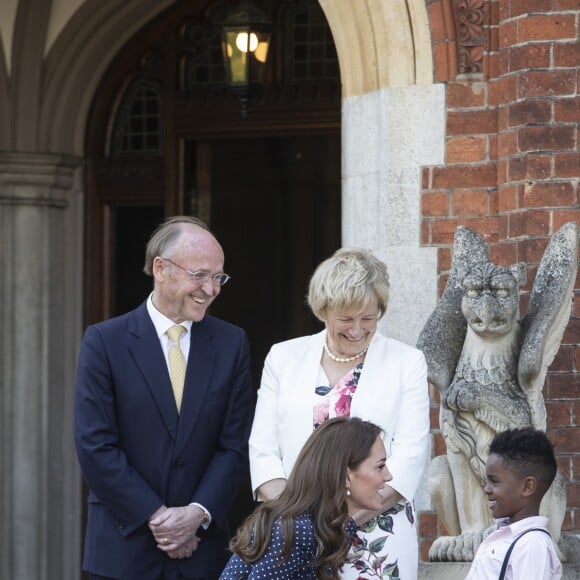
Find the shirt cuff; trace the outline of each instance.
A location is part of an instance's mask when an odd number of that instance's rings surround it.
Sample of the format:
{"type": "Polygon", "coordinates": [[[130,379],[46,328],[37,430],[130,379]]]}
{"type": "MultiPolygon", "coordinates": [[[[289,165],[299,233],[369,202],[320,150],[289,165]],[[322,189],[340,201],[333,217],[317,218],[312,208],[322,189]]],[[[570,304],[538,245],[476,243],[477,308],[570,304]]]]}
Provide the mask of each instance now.
{"type": "Polygon", "coordinates": [[[207,509],[203,506],[197,502],[193,502],[189,504],[200,508],[204,513],[204,517],[202,521],[201,526],[203,529],[207,529],[210,525],[212,520],[211,515],[207,509]]]}

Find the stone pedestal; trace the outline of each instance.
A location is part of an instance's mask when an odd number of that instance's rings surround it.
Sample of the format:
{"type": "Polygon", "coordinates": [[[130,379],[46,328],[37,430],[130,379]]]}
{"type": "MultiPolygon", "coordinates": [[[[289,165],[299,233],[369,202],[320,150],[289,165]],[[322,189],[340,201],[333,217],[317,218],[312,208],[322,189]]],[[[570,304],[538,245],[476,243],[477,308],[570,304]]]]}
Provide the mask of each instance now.
{"type": "Polygon", "coordinates": [[[79,302],[76,312],[81,313],[80,292],[81,271],[77,254],[82,246],[72,230],[82,222],[70,200],[76,160],[57,155],[0,153],[0,327],[1,331],[0,366],[0,578],[15,580],[41,580],[79,578],[80,506],[80,480],[72,443],[72,405],[76,348],[80,331],[80,320],[72,320],[75,302],[79,302]]]}
{"type": "Polygon", "coordinates": [[[465,563],[420,563],[419,565],[418,580],[464,580],[470,568],[471,562],[465,563]]]}

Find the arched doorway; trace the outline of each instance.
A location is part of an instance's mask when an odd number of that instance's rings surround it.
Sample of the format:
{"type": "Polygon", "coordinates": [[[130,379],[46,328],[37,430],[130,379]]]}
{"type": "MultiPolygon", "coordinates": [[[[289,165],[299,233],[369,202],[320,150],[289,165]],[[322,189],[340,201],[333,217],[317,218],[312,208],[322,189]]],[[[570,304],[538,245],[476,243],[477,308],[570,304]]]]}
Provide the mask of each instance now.
{"type": "Polygon", "coordinates": [[[273,22],[272,44],[267,65],[267,83],[250,99],[247,118],[241,117],[238,99],[225,84],[219,40],[219,17],[230,3],[179,2],[142,29],[124,48],[103,78],[92,107],[87,134],[87,222],[88,270],[87,323],[118,314],[138,305],[148,294],[151,282],[141,274],[143,247],[151,230],[164,216],[184,212],[205,218],[225,248],[226,269],[233,279],[213,307],[212,313],[245,327],[251,340],[254,375],[257,383],[265,353],[273,342],[319,329],[319,324],[308,312],[303,302],[308,278],[317,263],[340,246],[340,86],[336,54],[328,26],[317,0],[282,1],[268,0],[257,5],[273,22]]]}
{"type": "MultiPolygon", "coordinates": [[[[139,305],[149,294],[152,281],[142,273],[144,249],[149,234],[165,216],[184,213],[205,218],[225,249],[227,271],[233,278],[212,307],[211,313],[246,328],[251,343],[254,380],[257,387],[264,357],[273,342],[319,330],[321,324],[309,313],[304,300],[308,278],[317,264],[340,245],[340,150],[340,87],[337,58],[328,24],[316,0],[283,1],[269,0],[258,5],[274,23],[266,83],[249,101],[247,116],[241,117],[239,100],[225,84],[219,41],[219,13],[228,3],[203,4],[181,1],[155,19],[129,41],[105,74],[93,102],[87,132],[87,194],[86,217],[87,239],[86,303],[87,323],[117,315],[139,305]]],[[[234,525],[250,507],[247,493],[233,518],[234,525]]]]}

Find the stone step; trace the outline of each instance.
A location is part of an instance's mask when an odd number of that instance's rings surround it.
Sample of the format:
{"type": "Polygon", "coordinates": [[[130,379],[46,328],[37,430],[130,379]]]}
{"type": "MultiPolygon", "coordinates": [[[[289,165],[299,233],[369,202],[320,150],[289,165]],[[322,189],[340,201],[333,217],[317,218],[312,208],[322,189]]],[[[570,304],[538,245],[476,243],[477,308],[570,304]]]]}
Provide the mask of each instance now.
{"type": "MultiPolygon", "coordinates": [[[[463,563],[419,563],[418,580],[464,580],[470,568],[471,563],[467,562],[463,563]]],[[[562,580],[576,580],[580,579],[580,562],[573,564],[563,564],[563,571],[562,580]]]]}

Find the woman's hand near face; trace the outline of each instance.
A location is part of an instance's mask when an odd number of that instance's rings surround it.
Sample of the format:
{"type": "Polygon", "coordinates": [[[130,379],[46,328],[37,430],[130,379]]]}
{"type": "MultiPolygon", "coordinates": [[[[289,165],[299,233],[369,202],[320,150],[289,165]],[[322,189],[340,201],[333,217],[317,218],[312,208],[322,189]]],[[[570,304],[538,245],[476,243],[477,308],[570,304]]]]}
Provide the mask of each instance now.
{"type": "Polygon", "coordinates": [[[361,527],[373,518],[377,516],[381,513],[389,509],[399,502],[402,501],[406,501],[404,497],[387,484],[384,487],[379,493],[383,498],[383,504],[382,511],[378,512],[370,510],[360,510],[350,515],[356,522],[357,526],[361,527]]]}
{"type": "Polygon", "coordinates": [[[287,480],[282,478],[276,478],[268,481],[263,484],[256,490],[257,500],[260,501],[265,501],[278,498],[286,486],[287,480]]]}
{"type": "Polygon", "coordinates": [[[383,511],[389,509],[399,502],[402,501],[406,501],[404,497],[390,486],[389,484],[385,484],[384,488],[378,492],[383,498],[383,511]]]}

